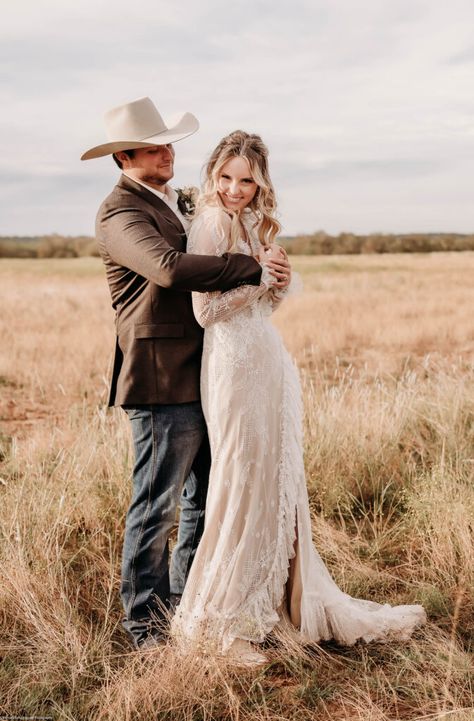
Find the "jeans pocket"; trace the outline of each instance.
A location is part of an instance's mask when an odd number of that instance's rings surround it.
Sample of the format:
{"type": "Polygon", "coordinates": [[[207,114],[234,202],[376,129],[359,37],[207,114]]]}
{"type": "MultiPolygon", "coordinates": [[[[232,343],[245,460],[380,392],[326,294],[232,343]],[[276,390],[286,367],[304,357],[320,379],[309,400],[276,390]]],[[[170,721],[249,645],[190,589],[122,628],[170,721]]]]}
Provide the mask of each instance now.
{"type": "Polygon", "coordinates": [[[128,416],[130,420],[135,420],[141,418],[147,417],[150,413],[149,409],[137,407],[123,407],[123,411],[124,410],[128,416]]]}

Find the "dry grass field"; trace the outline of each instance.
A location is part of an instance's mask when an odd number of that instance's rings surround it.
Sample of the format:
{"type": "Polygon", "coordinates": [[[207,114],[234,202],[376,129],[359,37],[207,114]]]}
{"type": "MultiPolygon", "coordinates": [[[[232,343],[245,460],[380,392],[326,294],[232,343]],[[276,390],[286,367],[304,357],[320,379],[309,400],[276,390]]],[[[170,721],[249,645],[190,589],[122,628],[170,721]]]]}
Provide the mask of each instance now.
{"type": "Polygon", "coordinates": [[[122,411],[106,411],[107,372],[113,345],[113,319],[100,260],[88,258],[57,260],[1,260],[0,466],[0,717],[44,717],[72,721],[284,721],[393,721],[401,719],[468,721],[474,720],[474,282],[474,252],[455,254],[309,257],[292,259],[304,280],[304,291],[289,298],[274,318],[301,369],[304,386],[307,476],[312,507],[315,543],[340,585],[351,594],[388,602],[422,602],[430,622],[407,643],[357,645],[349,649],[330,644],[306,648],[274,644],[266,650],[270,660],[264,668],[242,670],[212,658],[177,658],[172,647],[148,653],[132,652],[120,624],[119,569],[123,525],[130,491],[131,451],[127,422],[122,411]]]}

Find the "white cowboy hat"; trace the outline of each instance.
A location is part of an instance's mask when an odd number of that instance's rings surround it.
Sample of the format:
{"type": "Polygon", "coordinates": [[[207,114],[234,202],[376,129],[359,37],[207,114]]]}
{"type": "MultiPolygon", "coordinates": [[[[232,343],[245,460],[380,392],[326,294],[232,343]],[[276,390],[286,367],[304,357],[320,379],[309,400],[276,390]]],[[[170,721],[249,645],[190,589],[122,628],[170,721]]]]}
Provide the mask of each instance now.
{"type": "Polygon", "coordinates": [[[167,127],[152,100],[146,96],[135,101],[113,108],[104,115],[107,136],[109,142],[91,148],[81,156],[81,160],[93,159],[124,150],[160,145],[176,142],[196,132],[199,127],[199,122],[193,114],[186,112],[181,117],[173,126],[167,127]]]}

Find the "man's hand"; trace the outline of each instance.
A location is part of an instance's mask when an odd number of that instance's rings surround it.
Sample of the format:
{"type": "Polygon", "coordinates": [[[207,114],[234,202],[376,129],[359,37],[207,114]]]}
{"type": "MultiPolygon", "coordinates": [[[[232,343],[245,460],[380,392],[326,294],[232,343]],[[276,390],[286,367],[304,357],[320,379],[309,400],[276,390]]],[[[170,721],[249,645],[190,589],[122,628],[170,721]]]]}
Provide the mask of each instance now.
{"type": "Polygon", "coordinates": [[[285,249],[274,242],[270,246],[261,249],[258,258],[260,263],[267,266],[275,279],[272,284],[272,287],[282,289],[286,288],[289,284],[291,280],[291,267],[285,249]]]}

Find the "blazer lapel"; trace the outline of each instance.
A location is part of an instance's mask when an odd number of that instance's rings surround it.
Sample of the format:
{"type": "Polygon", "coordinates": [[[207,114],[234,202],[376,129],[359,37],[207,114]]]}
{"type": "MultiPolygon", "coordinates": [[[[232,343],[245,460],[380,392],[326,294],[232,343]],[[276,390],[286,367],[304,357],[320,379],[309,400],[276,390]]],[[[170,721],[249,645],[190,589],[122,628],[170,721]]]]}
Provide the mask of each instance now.
{"type": "Polygon", "coordinates": [[[125,175],[122,175],[117,185],[139,196],[144,200],[149,203],[165,217],[170,222],[176,227],[180,234],[185,234],[185,230],[181,222],[173,211],[162,199],[146,188],[125,175]]]}

